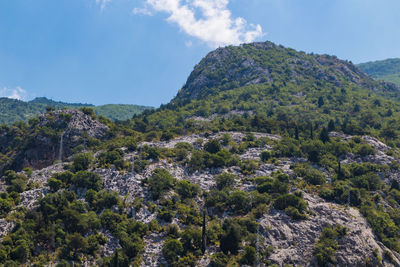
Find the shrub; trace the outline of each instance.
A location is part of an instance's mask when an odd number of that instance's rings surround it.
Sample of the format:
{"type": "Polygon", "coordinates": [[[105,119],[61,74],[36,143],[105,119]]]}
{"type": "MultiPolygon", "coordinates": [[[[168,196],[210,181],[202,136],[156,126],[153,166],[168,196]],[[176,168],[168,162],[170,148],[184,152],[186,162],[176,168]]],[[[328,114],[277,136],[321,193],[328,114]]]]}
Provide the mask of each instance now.
{"type": "Polygon", "coordinates": [[[219,175],[215,178],[216,186],[218,190],[221,190],[225,188],[232,188],[235,186],[236,182],[236,178],[237,178],[234,174],[228,173],[225,172],[225,173],[219,175]]]}
{"type": "Polygon", "coordinates": [[[263,151],[262,153],[261,151],[260,158],[263,162],[269,161],[268,160],[272,157],[272,153],[269,151],[263,151]]]}
{"type": "Polygon", "coordinates": [[[323,229],[320,237],[318,241],[314,247],[313,253],[316,258],[318,262],[319,266],[328,266],[337,264],[336,255],[336,251],[338,247],[338,243],[337,240],[343,238],[347,232],[347,228],[340,225],[336,225],[335,227],[327,227],[323,229]]]}
{"type": "Polygon", "coordinates": [[[214,253],[216,254],[211,255],[211,263],[210,261],[211,267],[223,267],[227,266],[229,259],[225,254],[221,252],[214,253]]]}
{"type": "Polygon", "coordinates": [[[223,253],[227,254],[230,253],[235,255],[237,254],[240,247],[241,240],[240,227],[235,223],[225,221],[224,226],[225,233],[221,236],[220,241],[220,247],[223,253]]]}
{"type": "Polygon", "coordinates": [[[72,184],[76,186],[77,188],[81,188],[92,189],[96,191],[100,190],[102,185],[102,180],[100,176],[100,175],[91,172],[85,171],[80,171],[76,173],[75,173],[72,178],[72,184]]]}
{"type": "Polygon", "coordinates": [[[84,171],[88,169],[93,160],[93,158],[92,154],[88,153],[79,153],[81,154],[76,154],[73,159],[73,167],[74,171],[84,171]]]}
{"type": "MultiPolygon", "coordinates": [[[[304,214],[307,210],[307,202],[306,202],[300,197],[294,194],[286,194],[277,198],[274,203],[274,207],[279,210],[281,210],[289,212],[288,216],[289,215],[293,215],[298,216],[298,214],[304,214]],[[297,213],[292,209],[286,209],[290,207],[291,207],[297,210],[299,212],[297,213]]],[[[298,218],[294,218],[292,219],[296,219],[298,218]]]]}
{"type": "Polygon", "coordinates": [[[177,182],[177,186],[176,189],[178,193],[183,199],[188,198],[192,198],[196,197],[199,193],[200,192],[200,188],[198,185],[194,184],[189,181],[185,180],[184,180],[177,182]]]}
{"type": "Polygon", "coordinates": [[[359,157],[364,157],[366,156],[375,154],[375,148],[370,145],[366,144],[362,144],[355,147],[354,152],[355,154],[361,156],[359,157]]]}
{"type": "Polygon", "coordinates": [[[244,253],[241,259],[240,258],[240,263],[244,265],[248,265],[252,266],[256,263],[257,257],[256,249],[254,247],[250,246],[246,246],[244,250],[244,253]]]}
{"type": "Polygon", "coordinates": [[[298,142],[296,140],[288,138],[282,138],[280,142],[273,147],[273,150],[276,156],[281,157],[297,157],[302,155],[301,151],[298,146],[298,142]]]}
{"type": "Polygon", "coordinates": [[[325,183],[326,182],[326,178],[324,174],[320,171],[315,169],[308,165],[304,164],[305,165],[300,165],[295,168],[294,170],[297,176],[303,177],[304,180],[313,185],[321,185],[325,183]]]}
{"type": "Polygon", "coordinates": [[[182,244],[179,240],[175,239],[171,239],[166,241],[162,249],[162,252],[166,260],[169,264],[172,264],[178,260],[181,255],[182,257],[184,250],[182,244]]]}
{"type": "Polygon", "coordinates": [[[377,190],[381,188],[382,184],[382,182],[378,174],[377,174],[373,172],[370,172],[361,176],[356,177],[352,179],[354,186],[360,188],[364,188],[371,191],[377,190]]]}
{"type": "Polygon", "coordinates": [[[288,183],[282,182],[278,179],[269,177],[257,177],[259,178],[257,178],[260,182],[262,178],[264,179],[264,182],[263,182],[256,187],[258,192],[263,193],[276,193],[283,194],[288,193],[289,189],[288,183]]]}
{"type": "Polygon", "coordinates": [[[59,180],[55,178],[50,178],[47,183],[47,184],[52,192],[56,192],[60,189],[61,189],[63,185],[62,181],[59,180]]]}
{"type": "Polygon", "coordinates": [[[213,139],[209,141],[204,145],[204,150],[212,154],[216,154],[218,152],[222,149],[222,147],[218,139],[213,139]]]}
{"type": "Polygon", "coordinates": [[[150,189],[151,190],[153,199],[156,200],[160,198],[160,196],[169,190],[174,186],[175,182],[175,178],[165,169],[161,169],[157,168],[159,169],[155,169],[152,175],[148,180],[148,182],[150,189]]]}

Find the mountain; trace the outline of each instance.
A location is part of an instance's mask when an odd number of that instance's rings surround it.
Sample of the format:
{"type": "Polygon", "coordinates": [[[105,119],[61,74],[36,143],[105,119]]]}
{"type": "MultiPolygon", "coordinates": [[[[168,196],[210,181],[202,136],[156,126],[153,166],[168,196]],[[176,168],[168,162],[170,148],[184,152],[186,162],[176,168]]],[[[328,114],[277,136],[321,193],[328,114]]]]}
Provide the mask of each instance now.
{"type": "Polygon", "coordinates": [[[395,58],[393,59],[389,59],[378,61],[363,63],[358,65],[359,68],[372,77],[376,79],[394,83],[395,84],[399,86],[400,86],[400,60],[399,58],[395,58]]]}
{"type": "Polygon", "coordinates": [[[40,114],[45,112],[47,107],[52,107],[58,109],[66,108],[75,109],[83,107],[89,107],[93,109],[97,115],[100,115],[115,120],[125,120],[131,118],[135,115],[137,115],[148,109],[152,109],[152,107],[141,106],[137,105],[106,105],[96,106],[89,104],[73,103],[59,102],[43,97],[39,97],[27,102],[19,100],[7,98],[0,98],[0,124],[11,124],[18,121],[26,121],[40,114]]]}
{"type": "Polygon", "coordinates": [[[194,69],[184,86],[170,103],[153,110],[148,110],[125,121],[112,121],[95,114],[92,108],[49,110],[25,123],[0,125],[0,265],[11,266],[31,265],[38,266],[351,266],[400,266],[400,116],[399,88],[393,84],[374,80],[350,62],[340,60],[333,56],[308,54],[267,42],[220,48],[208,54],[194,69]]]}
{"type": "MultiPolygon", "coordinates": [[[[334,56],[308,54],[266,42],[220,48],[210,53],[196,66],[183,87],[171,102],[152,114],[146,117],[146,121],[155,129],[159,128],[177,132],[185,126],[185,121],[192,125],[198,119],[208,120],[212,118],[219,123],[219,119],[242,114],[255,115],[262,121],[272,120],[292,125],[293,132],[295,123],[304,127],[311,122],[319,126],[326,125],[331,120],[349,134],[367,134],[379,135],[379,131],[388,127],[398,128],[400,89],[394,84],[375,80],[363,72],[351,62],[340,60],[334,56]]],[[[137,119],[137,129],[141,130],[141,121],[137,119]]]]}

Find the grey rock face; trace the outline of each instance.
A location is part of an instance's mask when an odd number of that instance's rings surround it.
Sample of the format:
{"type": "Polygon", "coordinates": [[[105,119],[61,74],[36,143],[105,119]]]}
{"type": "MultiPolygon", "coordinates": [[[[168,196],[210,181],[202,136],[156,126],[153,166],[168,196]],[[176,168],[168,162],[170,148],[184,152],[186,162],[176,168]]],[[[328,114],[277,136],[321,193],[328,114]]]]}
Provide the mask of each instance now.
{"type": "Polygon", "coordinates": [[[59,158],[61,142],[61,135],[63,135],[63,141],[61,155],[63,160],[72,154],[72,149],[77,146],[83,144],[85,138],[101,138],[108,129],[108,127],[79,110],[60,110],[52,112],[51,114],[46,113],[39,117],[41,127],[47,126],[53,129],[58,129],[60,136],[48,136],[45,134],[40,133],[34,138],[29,146],[24,150],[19,152],[17,156],[18,160],[15,164],[17,169],[21,169],[25,167],[42,168],[46,167],[54,163],[59,158]]]}
{"type": "MultiPolygon", "coordinates": [[[[367,257],[371,258],[375,249],[382,255],[383,251],[388,250],[382,243],[378,241],[368,224],[359,211],[353,208],[348,208],[332,203],[328,203],[317,197],[305,194],[305,199],[308,203],[310,211],[314,213],[308,220],[296,221],[291,220],[286,214],[275,210],[262,218],[260,222],[264,229],[267,244],[272,245],[275,249],[270,259],[281,267],[287,264],[292,264],[296,266],[318,266],[312,254],[314,245],[318,240],[323,228],[339,224],[348,228],[349,231],[340,243],[336,256],[338,261],[338,266],[363,266],[367,257]]],[[[396,267],[400,262],[400,257],[396,252],[393,256],[396,267]]],[[[386,262],[384,266],[392,266],[391,263],[386,262]]]]}

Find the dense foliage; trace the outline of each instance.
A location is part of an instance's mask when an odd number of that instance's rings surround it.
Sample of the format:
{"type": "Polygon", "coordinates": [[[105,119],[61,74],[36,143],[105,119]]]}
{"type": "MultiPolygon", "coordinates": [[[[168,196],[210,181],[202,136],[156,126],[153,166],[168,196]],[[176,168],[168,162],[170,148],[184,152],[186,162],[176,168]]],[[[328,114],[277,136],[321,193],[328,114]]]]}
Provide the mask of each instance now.
{"type": "Polygon", "coordinates": [[[394,59],[390,59],[378,61],[363,63],[358,65],[358,67],[364,71],[366,73],[370,75],[374,78],[385,81],[394,83],[400,86],[400,59],[396,58],[394,59]]]}
{"type": "Polygon", "coordinates": [[[96,106],[88,104],[72,103],[58,102],[42,97],[26,102],[19,100],[7,98],[0,98],[0,124],[10,124],[21,121],[27,122],[30,119],[44,112],[49,108],[54,108],[58,109],[67,108],[75,108],[88,107],[92,108],[97,114],[113,120],[126,120],[131,118],[135,115],[141,114],[144,110],[151,109],[151,107],[135,105],[125,105],[113,104],[96,106]]]}

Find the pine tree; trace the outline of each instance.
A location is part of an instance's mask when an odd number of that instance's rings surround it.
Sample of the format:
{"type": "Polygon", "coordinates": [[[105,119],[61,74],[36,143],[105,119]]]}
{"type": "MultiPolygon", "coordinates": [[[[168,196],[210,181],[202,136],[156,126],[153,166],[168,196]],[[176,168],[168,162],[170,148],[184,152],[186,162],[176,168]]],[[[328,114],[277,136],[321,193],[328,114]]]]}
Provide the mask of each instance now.
{"type": "Polygon", "coordinates": [[[323,127],[323,128],[320,133],[319,139],[324,143],[328,142],[330,138],[329,137],[329,133],[327,129],[328,128],[323,127]]]}
{"type": "Polygon", "coordinates": [[[206,250],[206,212],[204,208],[203,212],[203,216],[202,229],[202,246],[201,248],[203,256],[206,250]]]}

